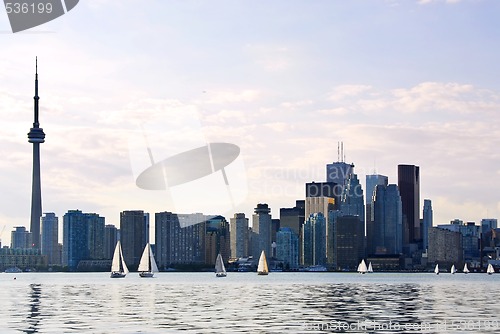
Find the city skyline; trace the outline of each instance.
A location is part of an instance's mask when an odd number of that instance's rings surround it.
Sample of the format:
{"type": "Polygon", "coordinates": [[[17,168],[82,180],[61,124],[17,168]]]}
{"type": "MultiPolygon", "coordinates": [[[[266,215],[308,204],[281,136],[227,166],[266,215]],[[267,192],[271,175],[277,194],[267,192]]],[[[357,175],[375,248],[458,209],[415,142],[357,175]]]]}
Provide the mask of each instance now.
{"type": "MultiPolygon", "coordinates": [[[[0,116],[3,120],[2,138],[2,199],[0,206],[0,225],[6,226],[1,243],[7,246],[13,226],[30,226],[31,147],[24,136],[32,118],[33,58],[39,56],[40,114],[47,137],[41,157],[43,212],[55,212],[60,218],[68,210],[78,209],[103,215],[107,224],[119,225],[120,211],[139,209],[150,213],[174,211],[164,193],[139,189],[135,186],[127,137],[144,121],[159,121],[166,112],[198,112],[201,131],[208,142],[228,142],[240,146],[248,181],[248,197],[228,212],[202,212],[223,215],[228,219],[240,211],[250,218],[256,203],[267,203],[276,218],[280,208],[292,207],[297,199],[302,199],[305,182],[326,182],[325,165],[337,161],[337,142],[344,141],[347,162],[352,163],[364,190],[366,175],[375,172],[388,176],[389,183],[397,183],[397,164],[420,165],[420,204],[426,197],[432,200],[435,226],[457,218],[468,221],[500,217],[500,202],[496,194],[500,177],[498,147],[500,143],[498,111],[500,107],[500,85],[496,63],[500,49],[492,40],[498,37],[493,14],[499,3],[464,1],[381,1],[369,3],[320,2],[315,4],[303,2],[242,5],[220,2],[218,10],[214,4],[152,2],[141,17],[135,14],[135,2],[83,2],[64,17],[22,34],[0,34],[4,51],[0,57],[0,116]],[[89,17],[97,23],[89,27],[89,17]]],[[[0,20],[0,31],[9,30],[7,18],[0,20]]]]}

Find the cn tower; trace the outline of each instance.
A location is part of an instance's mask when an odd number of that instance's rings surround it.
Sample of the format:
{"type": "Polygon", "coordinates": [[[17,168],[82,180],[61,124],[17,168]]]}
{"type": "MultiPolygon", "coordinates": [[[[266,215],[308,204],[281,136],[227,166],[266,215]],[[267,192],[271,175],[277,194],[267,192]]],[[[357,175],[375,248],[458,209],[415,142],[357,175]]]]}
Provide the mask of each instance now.
{"type": "Polygon", "coordinates": [[[40,169],[40,144],[44,142],[45,134],[42,128],[39,127],[39,106],[38,85],[37,62],[36,58],[35,85],[34,108],[34,121],[33,126],[28,134],[28,141],[33,144],[33,163],[32,186],[31,217],[30,230],[32,234],[32,239],[33,241],[32,248],[36,248],[40,249],[40,219],[42,215],[41,190],[40,169]]]}

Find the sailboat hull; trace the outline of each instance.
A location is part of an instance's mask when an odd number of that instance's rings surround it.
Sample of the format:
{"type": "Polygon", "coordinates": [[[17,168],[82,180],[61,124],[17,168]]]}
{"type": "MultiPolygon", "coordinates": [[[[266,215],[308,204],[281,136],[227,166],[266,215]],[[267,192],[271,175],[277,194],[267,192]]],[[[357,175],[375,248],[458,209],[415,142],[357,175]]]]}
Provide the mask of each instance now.
{"type": "Polygon", "coordinates": [[[217,274],[216,272],[216,277],[225,277],[228,275],[226,273],[222,272],[218,272],[217,274]]]}
{"type": "Polygon", "coordinates": [[[259,270],[258,275],[268,275],[268,272],[264,272],[260,271],[259,270]]]}
{"type": "Polygon", "coordinates": [[[125,273],[119,272],[112,272],[110,276],[112,278],[123,278],[127,275],[125,273]]]}
{"type": "Polygon", "coordinates": [[[139,275],[140,277],[147,278],[151,278],[155,275],[154,274],[153,272],[140,272],[139,275]]]}

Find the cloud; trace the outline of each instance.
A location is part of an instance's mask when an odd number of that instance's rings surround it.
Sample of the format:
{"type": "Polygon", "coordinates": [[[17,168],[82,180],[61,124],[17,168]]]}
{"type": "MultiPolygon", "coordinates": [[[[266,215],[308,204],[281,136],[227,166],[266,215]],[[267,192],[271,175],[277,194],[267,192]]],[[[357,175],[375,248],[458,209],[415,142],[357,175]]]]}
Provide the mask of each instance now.
{"type": "Polygon", "coordinates": [[[461,0],[419,0],[416,2],[420,5],[426,5],[432,3],[436,3],[443,2],[447,4],[455,4],[461,2],[461,0]]]}
{"type": "Polygon", "coordinates": [[[206,92],[206,97],[204,100],[205,103],[210,104],[225,104],[245,102],[254,102],[258,100],[261,94],[258,90],[251,89],[239,90],[241,91],[231,90],[209,91],[206,92]]]}
{"type": "Polygon", "coordinates": [[[347,85],[342,85],[335,87],[332,91],[329,96],[329,100],[335,101],[339,101],[349,97],[352,97],[360,95],[360,94],[370,90],[372,87],[368,85],[354,85],[351,84],[347,85]]]}

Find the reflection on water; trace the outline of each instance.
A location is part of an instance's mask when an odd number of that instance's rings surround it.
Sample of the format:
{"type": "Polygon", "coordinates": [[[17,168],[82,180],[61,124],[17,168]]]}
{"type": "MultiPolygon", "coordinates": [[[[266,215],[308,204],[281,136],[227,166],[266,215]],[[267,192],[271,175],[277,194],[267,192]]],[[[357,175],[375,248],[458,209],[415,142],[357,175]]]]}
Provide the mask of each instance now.
{"type": "Polygon", "coordinates": [[[366,275],[323,273],[274,273],[265,278],[251,273],[230,273],[227,278],[217,279],[210,273],[197,274],[162,273],[152,279],[140,279],[131,274],[125,279],[111,280],[104,274],[31,274],[18,275],[16,282],[7,274],[0,274],[0,332],[51,333],[71,332],[104,333],[114,332],[121,333],[167,333],[180,331],[198,333],[242,332],[289,333],[325,332],[372,333],[421,332],[431,333],[468,331],[495,334],[500,328],[496,323],[491,322],[500,311],[500,306],[494,302],[500,295],[496,288],[500,275],[489,276],[477,274],[454,276],[419,274],[380,274],[366,275]],[[407,326],[425,326],[409,330],[407,326]]]}

